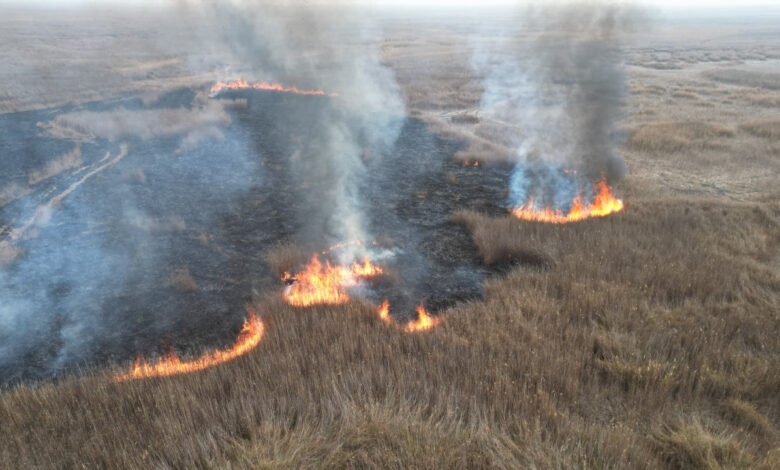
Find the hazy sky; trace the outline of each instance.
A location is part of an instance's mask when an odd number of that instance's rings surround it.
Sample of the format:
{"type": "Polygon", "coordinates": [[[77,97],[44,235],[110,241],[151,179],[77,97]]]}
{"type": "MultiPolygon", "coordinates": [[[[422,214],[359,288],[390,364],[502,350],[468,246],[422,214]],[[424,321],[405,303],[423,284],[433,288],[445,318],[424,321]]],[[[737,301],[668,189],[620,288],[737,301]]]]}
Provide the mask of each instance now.
{"type": "MultiPolygon", "coordinates": [[[[343,4],[367,5],[404,11],[414,7],[435,11],[447,12],[447,8],[482,8],[486,10],[492,7],[512,5],[545,5],[573,3],[614,4],[630,4],[648,7],[663,17],[711,20],[717,19],[740,22],[748,18],[771,22],[780,19],[780,0],[596,0],[266,0],[268,3],[305,4],[322,4],[326,5],[343,4]]],[[[195,4],[214,0],[0,0],[0,17],[4,8],[53,8],[57,10],[64,8],[75,7],[81,10],[94,7],[111,10],[116,9],[140,7],[150,10],[178,4],[195,4]]],[[[219,0],[228,3],[245,3],[262,2],[263,0],[219,0]]]]}
{"type": "MultiPolygon", "coordinates": [[[[716,0],[656,0],[618,1],[592,2],[595,3],[636,3],[668,8],[712,7],[723,8],[731,7],[740,9],[747,8],[778,6],[778,0],[746,0],[742,1],[716,0]]],[[[399,5],[452,6],[479,6],[490,5],[571,3],[558,0],[394,0],[349,0],[340,3],[373,4],[378,5],[399,5]]],[[[33,4],[53,6],[88,5],[94,5],[107,6],[132,4],[136,5],[153,6],[168,3],[174,3],[180,0],[41,0],[0,0],[0,4],[27,5],[33,4]]],[[[305,3],[335,3],[334,0],[310,0],[305,3]]]]}

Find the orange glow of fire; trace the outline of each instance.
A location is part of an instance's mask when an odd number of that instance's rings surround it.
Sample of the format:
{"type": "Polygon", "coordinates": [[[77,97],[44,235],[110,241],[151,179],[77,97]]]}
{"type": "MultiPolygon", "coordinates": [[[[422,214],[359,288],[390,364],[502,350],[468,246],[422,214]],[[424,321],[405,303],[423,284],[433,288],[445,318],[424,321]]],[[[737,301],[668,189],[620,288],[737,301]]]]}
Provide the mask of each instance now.
{"type": "Polygon", "coordinates": [[[471,161],[473,160],[466,160],[463,162],[463,166],[468,166],[479,167],[479,161],[477,160],[471,161]]]}
{"type": "Polygon", "coordinates": [[[265,331],[265,326],[252,310],[248,310],[248,317],[245,321],[235,344],[230,348],[206,353],[199,358],[187,361],[181,359],[172,352],[166,356],[153,363],[147,363],[140,355],[136,360],[135,364],[129,373],[116,376],[116,381],[123,381],[142,378],[161,377],[194,372],[202,370],[234,359],[245,354],[253,349],[260,343],[265,331]]]}
{"type": "Polygon", "coordinates": [[[337,93],[327,93],[322,90],[301,90],[293,86],[287,86],[276,83],[262,82],[250,83],[240,78],[236,80],[228,82],[223,82],[219,81],[211,87],[210,92],[213,96],[223,90],[231,90],[248,89],[273,91],[303,95],[309,95],[337,97],[337,93]]]}
{"type": "Polygon", "coordinates": [[[603,179],[593,187],[596,189],[596,195],[592,203],[588,204],[584,202],[580,196],[576,196],[572,202],[572,206],[568,213],[564,214],[561,210],[554,210],[548,207],[543,209],[534,208],[532,199],[522,206],[511,210],[514,216],[524,220],[554,223],[564,223],[580,221],[592,217],[603,217],[621,211],[624,206],[622,201],[614,196],[610,188],[603,179]]]}
{"type": "MultiPolygon", "coordinates": [[[[440,322],[440,318],[431,316],[425,309],[421,303],[416,309],[418,315],[417,319],[409,322],[401,329],[406,332],[414,332],[427,331],[437,326],[440,322]]],[[[384,322],[388,324],[395,324],[389,313],[389,303],[386,299],[380,306],[378,310],[378,317],[384,322]]]]}
{"type": "Polygon", "coordinates": [[[427,331],[438,325],[440,320],[438,317],[432,317],[424,308],[421,303],[416,309],[419,318],[415,321],[411,321],[404,326],[404,331],[409,332],[427,331]]]}
{"type": "Polygon", "coordinates": [[[391,324],[393,321],[389,314],[389,301],[385,300],[380,306],[378,313],[379,317],[382,321],[386,323],[391,324]]]}
{"type": "Polygon", "coordinates": [[[382,268],[378,266],[372,264],[368,258],[364,258],[360,263],[356,262],[352,264],[351,269],[352,272],[355,276],[363,278],[376,276],[382,274],[383,272],[382,268]]]}
{"type": "MultiPolygon", "coordinates": [[[[349,301],[349,295],[345,289],[359,285],[363,279],[380,275],[384,272],[381,267],[373,265],[369,259],[365,258],[360,262],[355,262],[350,266],[333,265],[327,261],[323,265],[318,256],[314,255],[308,265],[294,277],[295,282],[285,289],[283,296],[288,304],[299,307],[306,307],[321,304],[342,304],[349,301]]],[[[286,272],[282,279],[294,279],[286,272]]]]}

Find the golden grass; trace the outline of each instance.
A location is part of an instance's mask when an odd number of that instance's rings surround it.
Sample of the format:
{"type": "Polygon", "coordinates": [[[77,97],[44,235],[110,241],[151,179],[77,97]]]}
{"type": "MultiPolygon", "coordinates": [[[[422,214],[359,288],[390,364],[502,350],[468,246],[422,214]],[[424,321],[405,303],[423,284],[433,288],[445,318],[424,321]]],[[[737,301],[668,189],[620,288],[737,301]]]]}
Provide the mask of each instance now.
{"type": "Polygon", "coordinates": [[[442,138],[453,140],[463,143],[465,148],[456,152],[454,158],[461,161],[500,162],[506,162],[511,152],[510,147],[503,143],[489,140],[476,134],[475,129],[463,126],[454,126],[437,119],[426,118],[430,123],[431,129],[442,138]]]}
{"type": "MultiPolygon", "coordinates": [[[[776,431],[780,422],[780,334],[778,254],[780,250],[780,205],[772,194],[737,204],[720,198],[682,198],[663,191],[640,164],[649,156],[674,155],[662,162],[670,164],[698,151],[723,150],[739,144],[735,129],[764,138],[777,147],[777,135],[726,116],[690,114],[661,100],[675,88],[664,81],[633,86],[643,98],[641,115],[663,121],[626,123],[632,129],[627,148],[635,153],[625,212],[605,218],[564,225],[549,225],[459,210],[451,219],[470,230],[476,249],[486,264],[516,266],[485,282],[485,298],[440,313],[443,324],[429,333],[408,334],[377,320],[375,306],[356,301],[342,306],[294,310],[274,295],[253,302],[268,331],[256,350],[232,362],[191,375],[118,383],[110,381],[111,371],[95,371],[59,382],[22,385],[0,393],[0,468],[701,468],[779,468],[780,460],[776,431]]],[[[412,31],[413,41],[393,43],[389,61],[397,74],[412,115],[425,119],[441,134],[469,144],[460,156],[472,159],[505,158],[510,149],[474,111],[481,96],[462,49],[410,59],[397,52],[454,47],[416,39],[420,31],[412,31]]],[[[266,261],[277,274],[306,262],[310,252],[285,244],[267,255],[266,261]]],[[[764,106],[774,102],[766,89],[747,91],[764,106]]],[[[701,169],[712,170],[712,161],[695,160],[701,169]]],[[[76,86],[72,96],[92,96],[76,86]]],[[[770,169],[765,160],[747,162],[770,169]]],[[[658,62],[659,69],[683,66],[658,62]]],[[[757,123],[770,122],[745,111],[757,123]]],[[[6,247],[6,258],[20,255],[6,247]]]]}
{"type": "Polygon", "coordinates": [[[775,140],[780,139],[780,121],[774,120],[776,121],[753,121],[745,123],[740,126],[741,129],[755,136],[775,140]]]}
{"type": "Polygon", "coordinates": [[[744,93],[737,96],[746,101],[748,105],[772,108],[780,107],[780,94],[776,93],[763,92],[765,93],[744,93]]]}
{"type": "Polygon", "coordinates": [[[723,140],[734,136],[734,131],[729,127],[705,122],[687,121],[678,123],[660,122],[643,125],[633,130],[630,134],[627,145],[629,149],[645,152],[665,152],[676,153],[694,149],[720,148],[725,145],[723,140]]]}
{"type": "Polygon", "coordinates": [[[308,261],[311,254],[305,251],[301,247],[289,243],[285,243],[277,246],[266,254],[265,258],[271,269],[275,275],[280,276],[285,272],[292,273],[302,266],[308,261]]]}
{"type": "Polygon", "coordinates": [[[695,101],[699,101],[701,99],[697,94],[682,90],[677,90],[679,91],[674,91],[671,95],[673,98],[691,100],[695,101]]]}
{"type": "Polygon", "coordinates": [[[780,73],[764,72],[736,69],[719,69],[705,72],[704,76],[713,80],[726,83],[748,87],[762,88],[772,90],[780,90],[780,73]]]}
{"type": "Polygon", "coordinates": [[[0,419],[3,442],[0,466],[9,468],[52,467],[151,468],[158,467],[283,468],[487,468],[658,467],[742,468],[771,460],[772,442],[765,429],[775,429],[780,413],[775,393],[780,387],[780,323],[776,306],[780,300],[780,278],[772,267],[780,242],[780,207],[777,203],[739,204],[681,201],[636,200],[623,212],[610,217],[559,226],[461,212],[458,217],[473,231],[479,250],[492,243],[483,233],[513,233],[508,239],[493,239],[508,250],[542,249],[555,263],[544,271],[525,264],[485,284],[485,301],[464,304],[443,313],[443,324],[429,333],[409,334],[378,321],[374,306],[354,302],[344,306],[294,310],[274,295],[254,302],[268,329],[260,346],[245,357],[197,374],[116,384],[100,373],[58,383],[15,388],[0,395],[0,419]],[[742,411],[739,420],[722,411],[725,405],[742,411]],[[696,418],[708,415],[705,428],[696,418]]]}
{"type": "Polygon", "coordinates": [[[492,221],[490,218],[471,211],[461,210],[452,215],[451,221],[466,226],[471,233],[477,250],[485,264],[490,265],[505,263],[512,264],[523,264],[538,267],[551,267],[554,263],[553,258],[543,250],[538,247],[540,243],[536,240],[527,238],[525,234],[517,229],[513,219],[504,219],[499,222],[492,221]]]}
{"type": "Polygon", "coordinates": [[[669,468],[690,469],[745,469],[754,468],[754,461],[744,454],[738,443],[727,437],[715,435],[704,429],[700,423],[695,422],[665,429],[654,436],[655,443],[669,468]]]}
{"type": "Polygon", "coordinates": [[[745,426],[769,439],[774,439],[776,434],[773,425],[769,419],[756,409],[756,407],[750,402],[736,398],[731,398],[723,401],[723,407],[728,417],[735,421],[739,425],[745,426]]]}

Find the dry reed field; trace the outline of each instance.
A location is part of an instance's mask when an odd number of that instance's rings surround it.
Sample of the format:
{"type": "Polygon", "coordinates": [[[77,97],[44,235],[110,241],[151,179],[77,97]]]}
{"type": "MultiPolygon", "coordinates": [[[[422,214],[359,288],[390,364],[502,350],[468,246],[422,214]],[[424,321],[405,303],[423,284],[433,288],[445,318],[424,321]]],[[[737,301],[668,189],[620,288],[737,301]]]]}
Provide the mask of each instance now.
{"type": "MultiPolygon", "coordinates": [[[[373,305],[356,299],[342,306],[290,307],[278,293],[256,293],[250,306],[262,320],[266,331],[257,348],[234,360],[195,373],[120,382],[112,380],[118,370],[86,370],[76,376],[12,386],[0,391],[0,468],[463,468],[581,468],[780,469],[780,119],[780,61],[777,31],[767,39],[761,26],[745,27],[737,44],[728,25],[691,27],[708,45],[695,49],[678,29],[668,28],[639,38],[628,46],[627,74],[630,91],[626,116],[619,125],[626,138],[620,151],[629,166],[628,176],[615,188],[626,203],[623,212],[570,224],[545,224],[464,208],[451,214],[453,231],[466,227],[479,260],[502,271],[484,281],[484,299],[459,303],[437,314],[442,323],[430,330],[410,333],[380,320],[373,305]]],[[[444,22],[409,26],[390,21],[382,47],[383,59],[395,72],[411,116],[419,118],[441,136],[464,144],[454,158],[500,164],[511,146],[504,125],[478,113],[482,86],[469,68],[469,44],[444,22]]],[[[305,256],[291,244],[266,255],[278,275],[305,256]]],[[[188,270],[173,274],[170,283],[183,291],[198,288],[188,270]]],[[[189,80],[170,71],[166,62],[160,87],[189,80]]],[[[15,99],[7,96],[0,104],[10,110],[15,99]]]]}
{"type": "Polygon", "coordinates": [[[117,383],[99,372],[57,383],[20,387],[3,393],[0,410],[4,443],[1,456],[4,467],[214,468],[410,468],[660,468],[776,468],[778,461],[778,291],[777,261],[780,208],[777,204],[722,203],[684,199],[646,199],[633,202],[630,210],[606,219],[559,227],[463,212],[457,218],[472,229],[481,256],[490,257],[496,252],[539,252],[555,261],[549,268],[528,262],[486,285],[486,301],[463,304],[441,314],[444,323],[433,331],[409,334],[380,322],[372,308],[356,303],[341,307],[291,308],[276,298],[258,300],[255,306],[268,330],[257,349],[232,362],[195,374],[117,383]]]}

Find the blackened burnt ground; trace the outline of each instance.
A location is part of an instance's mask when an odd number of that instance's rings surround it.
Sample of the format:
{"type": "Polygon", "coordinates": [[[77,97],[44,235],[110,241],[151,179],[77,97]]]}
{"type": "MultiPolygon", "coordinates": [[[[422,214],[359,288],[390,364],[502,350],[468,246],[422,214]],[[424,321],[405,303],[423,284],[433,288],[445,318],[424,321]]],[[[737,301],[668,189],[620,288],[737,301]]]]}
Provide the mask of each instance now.
{"type": "MultiPolygon", "coordinates": [[[[246,100],[246,106],[226,106],[231,119],[222,139],[204,139],[192,148],[183,148],[180,135],[145,140],[127,137],[128,155],[118,163],[85,182],[51,213],[51,219],[17,244],[24,254],[3,269],[1,290],[30,321],[7,322],[0,331],[2,341],[16,343],[0,357],[0,382],[7,383],[65,374],[79,367],[130,361],[139,353],[147,357],[172,349],[185,355],[229,344],[235,339],[251,297],[279,291],[284,287],[265,261],[266,252],[287,241],[319,251],[336,241],[312,228],[311,200],[330,183],[289,164],[296,151],[317,158],[323,116],[332,116],[330,98],[251,90],[219,95],[220,101],[246,100]],[[188,279],[183,285],[171,280],[178,276],[188,279]]],[[[379,262],[397,275],[380,278],[362,293],[371,301],[390,300],[393,316],[408,319],[418,303],[434,313],[459,301],[481,297],[481,282],[491,271],[480,264],[466,229],[448,220],[456,209],[470,208],[489,213],[502,213],[509,168],[465,166],[452,157],[460,144],[435,137],[420,120],[406,119],[395,145],[380,152],[364,152],[365,173],[355,182],[370,233],[381,251],[393,254],[379,262]]],[[[74,148],[74,142],[47,136],[39,125],[66,111],[192,107],[195,94],[183,88],[164,96],[151,106],[134,99],[0,115],[4,163],[0,184],[25,186],[28,173],[74,148]]],[[[121,142],[94,139],[79,143],[82,165],[30,188],[32,192],[0,206],[0,225],[5,227],[3,237],[49,197],[75,181],[109,152],[117,155],[121,142]]]]}

